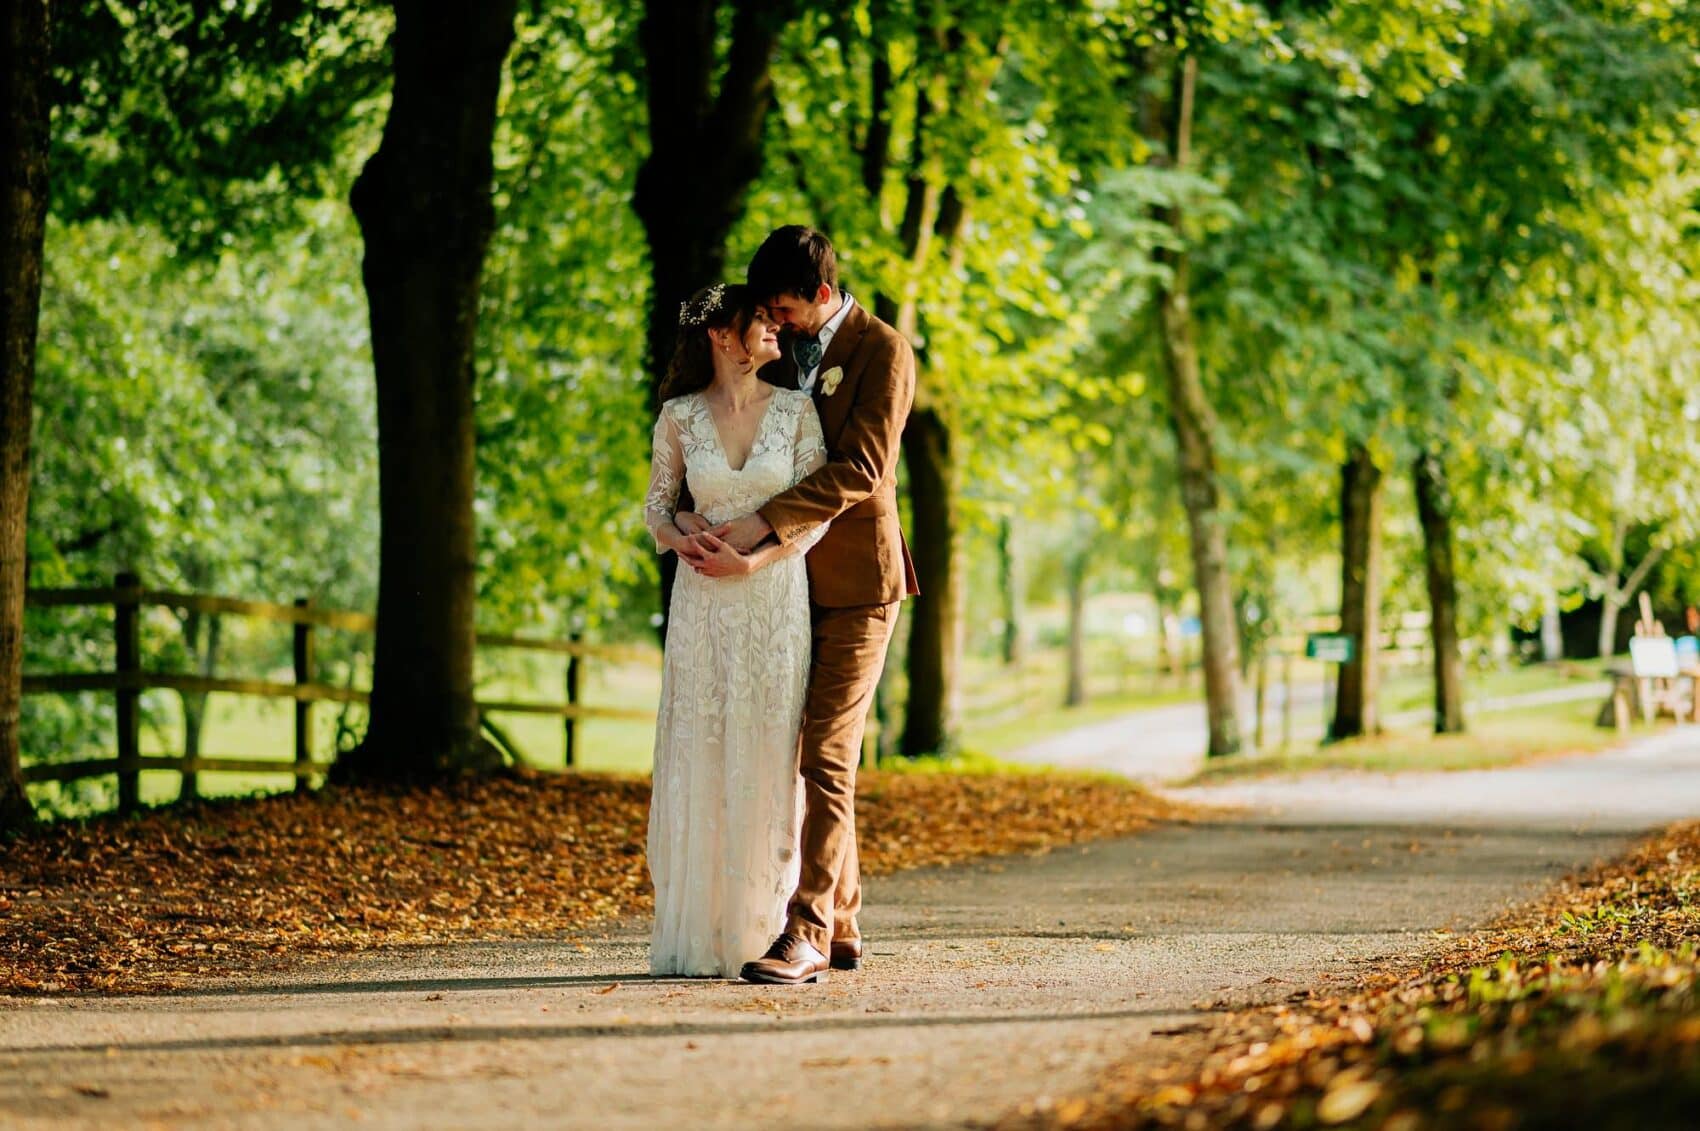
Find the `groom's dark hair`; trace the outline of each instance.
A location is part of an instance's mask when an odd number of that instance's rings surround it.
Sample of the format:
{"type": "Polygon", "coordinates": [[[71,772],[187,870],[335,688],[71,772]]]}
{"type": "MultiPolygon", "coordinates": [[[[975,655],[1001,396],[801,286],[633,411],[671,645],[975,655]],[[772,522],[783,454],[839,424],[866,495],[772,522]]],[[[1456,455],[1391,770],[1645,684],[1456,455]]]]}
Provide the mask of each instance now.
{"type": "Polygon", "coordinates": [[[823,284],[834,289],[838,287],[838,272],[835,252],[829,239],[822,233],[803,225],[789,225],[777,229],[768,236],[751,260],[746,277],[747,284],[758,302],[783,295],[794,295],[812,301],[823,284]]]}

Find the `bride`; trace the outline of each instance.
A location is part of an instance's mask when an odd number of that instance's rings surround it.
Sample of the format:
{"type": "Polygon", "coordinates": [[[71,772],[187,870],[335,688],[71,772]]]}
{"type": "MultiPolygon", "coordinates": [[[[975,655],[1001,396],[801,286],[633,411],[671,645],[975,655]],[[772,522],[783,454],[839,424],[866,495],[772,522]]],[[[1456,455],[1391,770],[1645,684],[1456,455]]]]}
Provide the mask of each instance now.
{"type": "Polygon", "coordinates": [[[809,591],[803,555],[827,527],[790,546],[765,545],[745,556],[707,532],[708,527],[749,513],[826,462],[821,426],[809,394],[770,386],[756,377],[759,368],[778,357],[777,328],[742,286],[718,285],[703,290],[681,306],[678,344],[662,389],[644,517],[660,552],[676,552],[681,564],[668,615],[648,836],[648,860],[656,898],[651,950],[651,974],[735,977],[784,928],[786,903],[798,880],[802,796],[797,764],[798,736],[811,650],[809,591]],[[675,513],[683,484],[701,517],[675,513]]]}

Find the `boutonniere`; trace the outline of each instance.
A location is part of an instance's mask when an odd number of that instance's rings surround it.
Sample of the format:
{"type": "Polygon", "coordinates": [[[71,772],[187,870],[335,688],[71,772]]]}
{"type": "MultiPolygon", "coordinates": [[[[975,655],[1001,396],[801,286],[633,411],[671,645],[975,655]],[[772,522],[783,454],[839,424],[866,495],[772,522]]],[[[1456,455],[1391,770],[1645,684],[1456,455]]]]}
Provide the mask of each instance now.
{"type": "Polygon", "coordinates": [[[832,396],[842,381],[844,374],[842,367],[834,366],[821,375],[821,388],[823,396],[832,396]]]}

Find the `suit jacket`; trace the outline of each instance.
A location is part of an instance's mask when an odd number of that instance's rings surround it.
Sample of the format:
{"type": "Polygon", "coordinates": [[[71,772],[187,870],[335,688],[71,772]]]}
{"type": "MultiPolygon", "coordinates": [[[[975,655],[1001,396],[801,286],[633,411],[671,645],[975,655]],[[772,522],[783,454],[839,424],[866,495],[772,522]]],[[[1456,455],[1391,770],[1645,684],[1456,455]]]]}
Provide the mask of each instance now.
{"type": "MultiPolygon", "coordinates": [[[[913,563],[900,527],[896,488],[896,473],[902,434],[915,396],[916,368],[912,348],[903,336],[857,303],[849,312],[821,358],[813,395],[828,451],[828,464],[760,507],[759,512],[786,545],[826,521],[833,525],[806,557],[813,602],[835,608],[890,603],[918,593],[913,563]],[[834,368],[842,368],[843,378],[829,394],[824,377],[834,368]]],[[[764,369],[763,378],[783,387],[799,388],[799,374],[787,347],[782,358],[764,369]]]]}

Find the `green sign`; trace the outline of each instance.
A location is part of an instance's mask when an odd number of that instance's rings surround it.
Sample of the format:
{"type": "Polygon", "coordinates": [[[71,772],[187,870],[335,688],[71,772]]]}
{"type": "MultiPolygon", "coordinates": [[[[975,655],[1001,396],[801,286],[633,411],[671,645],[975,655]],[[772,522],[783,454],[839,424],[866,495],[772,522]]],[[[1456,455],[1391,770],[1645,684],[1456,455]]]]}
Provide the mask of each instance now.
{"type": "Polygon", "coordinates": [[[1307,657],[1327,663],[1346,663],[1352,659],[1354,652],[1354,640],[1350,635],[1314,633],[1307,635],[1305,653],[1307,657]]]}

